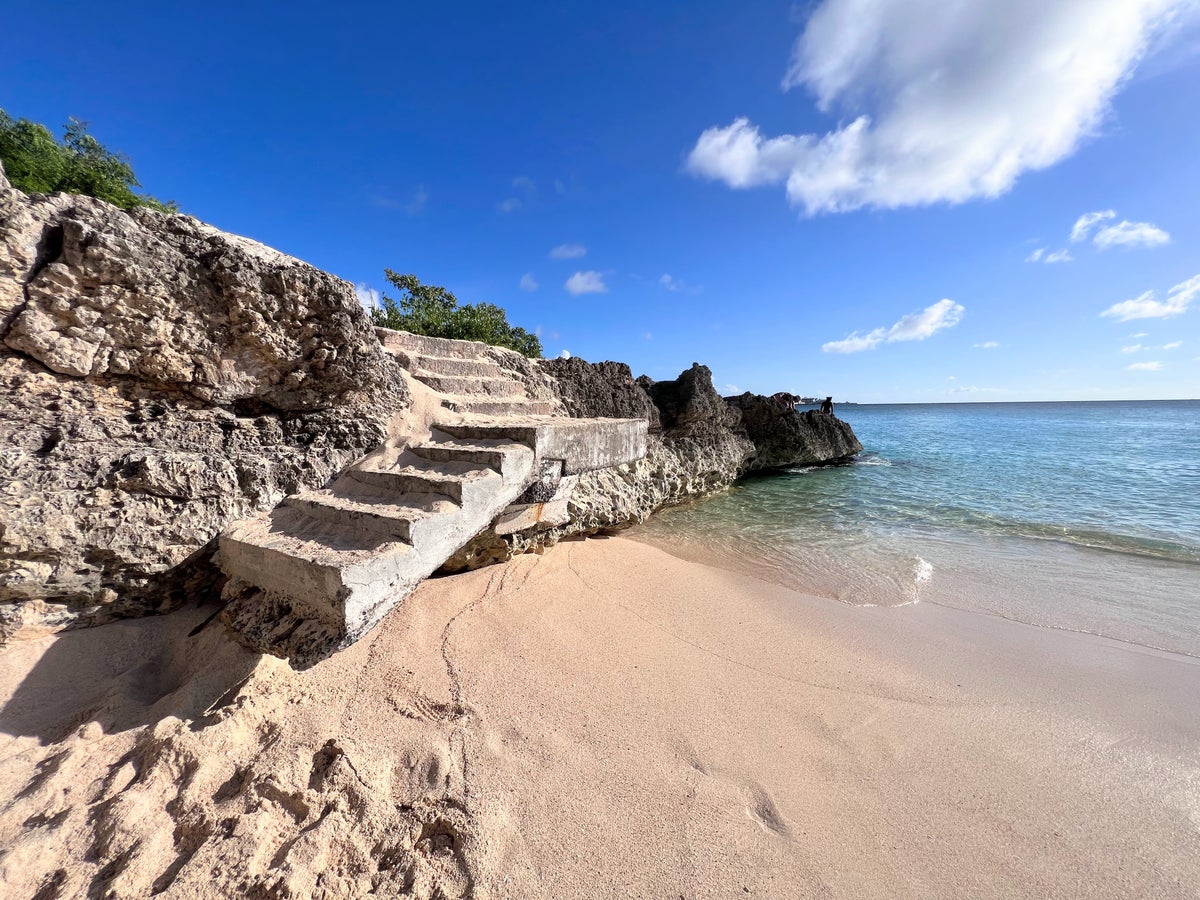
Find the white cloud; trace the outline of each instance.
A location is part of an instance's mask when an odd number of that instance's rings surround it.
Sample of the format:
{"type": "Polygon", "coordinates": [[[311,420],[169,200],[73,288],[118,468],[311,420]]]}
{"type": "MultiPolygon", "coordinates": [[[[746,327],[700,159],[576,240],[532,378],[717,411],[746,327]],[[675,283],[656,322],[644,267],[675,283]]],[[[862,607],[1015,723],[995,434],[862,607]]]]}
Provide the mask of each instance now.
{"type": "Polygon", "coordinates": [[[513,188],[526,194],[527,196],[536,194],[537,191],[535,182],[527,176],[517,176],[512,181],[513,188]]]}
{"type": "Polygon", "coordinates": [[[522,290],[532,292],[537,290],[539,285],[532,273],[525,273],[520,280],[519,285],[522,290]]]}
{"type": "Polygon", "coordinates": [[[948,393],[953,394],[968,393],[972,394],[977,393],[1003,393],[1009,390],[1005,388],[987,387],[982,387],[974,385],[963,385],[961,386],[954,386],[949,389],[948,393]]]}
{"type": "Polygon", "coordinates": [[[576,243],[558,245],[549,252],[549,258],[557,260],[564,260],[580,258],[586,255],[587,251],[585,246],[576,243]]]}
{"type": "Polygon", "coordinates": [[[1134,345],[1123,346],[1121,349],[1121,353],[1126,354],[1131,354],[1151,349],[1139,343],[1134,345]]]}
{"type": "Polygon", "coordinates": [[[1130,339],[1139,339],[1147,337],[1148,333],[1144,332],[1135,333],[1130,335],[1130,339]]]}
{"type": "Polygon", "coordinates": [[[359,283],[355,285],[355,292],[359,302],[362,306],[368,310],[378,307],[380,298],[380,292],[372,288],[366,283],[359,283]]]}
{"type": "Polygon", "coordinates": [[[678,291],[680,286],[678,281],[673,278],[670,274],[664,273],[659,280],[659,284],[661,285],[670,291],[678,291]]]}
{"type": "Polygon", "coordinates": [[[1116,213],[1113,209],[1082,214],[1078,219],[1071,230],[1070,240],[1076,243],[1086,240],[1094,227],[1101,222],[1115,218],[1116,213]]]}
{"type": "Polygon", "coordinates": [[[586,294],[605,293],[609,290],[604,282],[602,273],[593,270],[576,272],[567,279],[564,286],[567,291],[574,296],[586,294]]]}
{"type": "Polygon", "coordinates": [[[1037,248],[1026,258],[1025,262],[1042,262],[1048,264],[1073,261],[1073,258],[1067,249],[1062,249],[1052,252],[1048,252],[1046,248],[1037,248]]]}
{"type": "Polygon", "coordinates": [[[727,395],[738,395],[742,393],[742,389],[734,384],[727,383],[724,386],[727,395]]]}
{"type": "Polygon", "coordinates": [[[965,308],[949,299],[943,299],[921,311],[903,317],[889,328],[879,327],[865,334],[855,332],[843,340],[828,342],[822,345],[823,352],[850,353],[873,349],[883,343],[924,340],[938,331],[954,326],[960,321],[965,308]]]}
{"type": "Polygon", "coordinates": [[[1004,194],[1024,172],[1047,168],[1072,154],[1083,141],[1096,133],[1110,109],[1110,101],[1160,32],[1194,0],[1012,0],[947,4],[942,0],[819,0],[796,43],[782,88],[805,87],[815,98],[818,109],[847,123],[829,132],[766,136],[745,117],[703,131],[687,157],[690,173],[738,188],[785,183],[788,198],[808,214],[962,201],[1004,194]]]}
{"type": "Polygon", "coordinates": [[[559,358],[566,359],[571,359],[572,355],[569,350],[564,349],[559,353],[559,358]]]}
{"type": "Polygon", "coordinates": [[[1102,250],[1116,246],[1135,247],[1139,246],[1150,247],[1168,243],[1171,237],[1167,232],[1149,223],[1124,220],[1118,224],[1102,229],[1095,234],[1094,241],[1095,245],[1102,250]]]}
{"type": "Polygon", "coordinates": [[[1177,349],[1183,345],[1183,340],[1177,340],[1172,342],[1162,345],[1161,349],[1164,351],[1168,351],[1172,350],[1177,349]]]}
{"type": "Polygon", "coordinates": [[[522,206],[521,201],[515,197],[509,197],[497,204],[497,209],[502,212],[506,213],[514,211],[522,206]]]}
{"type": "Polygon", "coordinates": [[[1160,371],[1165,365],[1159,361],[1148,361],[1131,364],[1127,368],[1132,371],[1160,371]]]}
{"type": "Polygon", "coordinates": [[[1099,314],[1104,317],[1114,317],[1121,321],[1151,318],[1168,318],[1185,313],[1193,300],[1200,295],[1200,273],[1190,279],[1171,288],[1165,301],[1157,301],[1155,291],[1148,290],[1137,298],[1116,303],[1099,314]]]}
{"type": "Polygon", "coordinates": [[[642,334],[642,338],[647,341],[653,341],[653,334],[647,331],[642,334]]]}
{"type": "Polygon", "coordinates": [[[973,345],[974,348],[983,349],[995,349],[1001,345],[995,341],[986,341],[981,343],[977,343],[973,345]]]}

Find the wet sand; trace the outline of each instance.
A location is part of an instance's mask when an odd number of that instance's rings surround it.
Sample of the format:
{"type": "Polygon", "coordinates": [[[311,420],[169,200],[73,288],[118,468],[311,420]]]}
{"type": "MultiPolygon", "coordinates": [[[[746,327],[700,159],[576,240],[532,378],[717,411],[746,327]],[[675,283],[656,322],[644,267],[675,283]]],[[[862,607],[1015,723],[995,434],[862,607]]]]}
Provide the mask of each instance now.
{"type": "Polygon", "coordinates": [[[384,895],[530,897],[1196,897],[1200,876],[1200,665],[1195,659],[927,604],[888,609],[850,607],[674,557],[626,538],[579,540],[491,569],[429,581],[364,642],[302,674],[235,648],[215,626],[187,639],[206,609],[29,641],[0,652],[0,885],[5,896],[28,897],[54,881],[54,896],[226,896],[364,896],[370,889],[384,895]]]}

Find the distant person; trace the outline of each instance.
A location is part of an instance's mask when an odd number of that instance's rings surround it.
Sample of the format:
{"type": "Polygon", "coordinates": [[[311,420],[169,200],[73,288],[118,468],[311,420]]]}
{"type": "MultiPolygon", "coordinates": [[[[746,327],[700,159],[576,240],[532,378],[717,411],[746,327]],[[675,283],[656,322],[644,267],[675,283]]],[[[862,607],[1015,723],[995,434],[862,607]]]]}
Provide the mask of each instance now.
{"type": "Polygon", "coordinates": [[[834,410],[833,406],[832,397],[830,396],[825,399],[820,408],[820,412],[832,415],[834,410]]]}

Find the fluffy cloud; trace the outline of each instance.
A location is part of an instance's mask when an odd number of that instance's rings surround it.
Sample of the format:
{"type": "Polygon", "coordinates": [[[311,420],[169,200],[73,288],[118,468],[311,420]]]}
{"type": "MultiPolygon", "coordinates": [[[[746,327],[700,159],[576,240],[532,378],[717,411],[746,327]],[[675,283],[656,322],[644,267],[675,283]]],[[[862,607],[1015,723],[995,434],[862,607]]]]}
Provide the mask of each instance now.
{"type": "Polygon", "coordinates": [[[1150,223],[1124,220],[1116,224],[1096,229],[1101,223],[1116,218],[1116,212],[1112,209],[1084,214],[1078,218],[1071,231],[1070,240],[1075,243],[1082,242],[1091,236],[1096,247],[1102,250],[1117,246],[1134,247],[1138,246],[1149,247],[1164,244],[1170,241],[1169,233],[1150,223]]]}
{"type": "Polygon", "coordinates": [[[679,290],[681,286],[680,282],[667,273],[664,273],[659,280],[659,284],[666,288],[668,290],[674,292],[679,290]]]}
{"type": "Polygon", "coordinates": [[[567,279],[564,286],[567,291],[574,296],[586,294],[606,293],[609,289],[604,282],[602,273],[593,270],[576,272],[567,279]]]}
{"type": "Polygon", "coordinates": [[[1134,345],[1123,346],[1121,349],[1121,353],[1126,354],[1130,354],[1139,352],[1150,349],[1150,348],[1139,343],[1134,345]]]}
{"type": "Polygon", "coordinates": [[[563,359],[570,359],[572,356],[571,352],[565,349],[560,352],[559,357],[563,359]]]}
{"type": "Polygon", "coordinates": [[[995,349],[1001,345],[995,341],[986,341],[981,343],[977,343],[973,345],[974,348],[983,349],[995,349]]]}
{"type": "Polygon", "coordinates": [[[943,299],[921,311],[907,315],[889,327],[880,327],[864,334],[856,332],[842,340],[828,342],[822,345],[822,351],[843,354],[873,349],[883,343],[923,340],[941,330],[954,326],[960,321],[964,311],[962,306],[948,299],[943,299]]]}
{"type": "Polygon", "coordinates": [[[1183,340],[1176,340],[1163,345],[1162,344],[1161,350],[1168,351],[1177,349],[1183,345],[1183,340]]]}
{"type": "Polygon", "coordinates": [[[1171,288],[1165,301],[1158,301],[1154,290],[1147,291],[1137,298],[1116,303],[1099,314],[1104,317],[1113,317],[1122,322],[1131,320],[1151,318],[1168,318],[1185,313],[1192,302],[1200,293],[1200,274],[1171,288]]]}
{"type": "Polygon", "coordinates": [[[532,273],[525,273],[520,280],[519,285],[522,290],[532,292],[537,290],[539,285],[532,273]]]}
{"type": "Polygon", "coordinates": [[[815,98],[818,110],[848,122],[830,132],[767,137],[745,117],[702,132],[686,163],[691,173],[738,188],[785,183],[788,198],[808,214],[964,201],[1004,194],[1025,171],[1043,169],[1065,158],[1099,128],[1114,95],[1160,31],[1193,0],[991,0],[947,5],[943,0],[819,0],[796,43],[782,88],[805,87],[815,98]]]}
{"type": "Polygon", "coordinates": [[[1171,239],[1167,232],[1149,223],[1124,220],[1118,224],[1102,229],[1095,234],[1094,243],[1099,249],[1106,249],[1115,246],[1135,247],[1139,246],[1150,247],[1168,243],[1171,239]]]}
{"type": "Polygon", "coordinates": [[[1071,230],[1070,241],[1077,243],[1086,240],[1094,227],[1101,222],[1115,218],[1116,213],[1113,209],[1082,214],[1078,219],[1071,230]]]}
{"type": "Polygon", "coordinates": [[[1127,368],[1132,371],[1160,371],[1165,365],[1159,361],[1148,361],[1131,364],[1127,368]]]}
{"type": "Polygon", "coordinates": [[[522,204],[518,198],[514,197],[510,197],[497,203],[497,209],[502,212],[506,213],[514,211],[520,208],[522,204]]]}
{"type": "Polygon", "coordinates": [[[576,259],[585,256],[587,252],[586,247],[577,243],[559,245],[555,247],[550,251],[549,256],[551,259],[560,260],[576,259]]]}
{"type": "Polygon", "coordinates": [[[359,283],[355,285],[355,292],[359,302],[365,308],[369,310],[378,307],[380,298],[380,292],[364,283],[359,283]]]}

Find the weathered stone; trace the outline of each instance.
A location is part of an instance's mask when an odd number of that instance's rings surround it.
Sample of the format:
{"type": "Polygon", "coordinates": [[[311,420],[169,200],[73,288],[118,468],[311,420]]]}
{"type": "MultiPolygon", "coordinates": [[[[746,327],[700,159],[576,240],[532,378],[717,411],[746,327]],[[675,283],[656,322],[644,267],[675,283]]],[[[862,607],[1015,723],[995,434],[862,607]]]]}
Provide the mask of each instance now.
{"type": "Polygon", "coordinates": [[[409,402],[401,371],[380,346],[350,284],[247,239],[222,233],[191,218],[141,210],[127,213],[96,199],[65,195],[25,195],[0,178],[0,439],[4,446],[0,490],[0,637],[26,625],[53,626],[170,609],[187,597],[199,599],[214,592],[221,577],[210,561],[213,539],[229,522],[277,503],[286,494],[322,484],[383,440],[389,415],[409,402]]]}
{"type": "Polygon", "coordinates": [[[554,379],[553,387],[570,415],[576,417],[600,416],[618,418],[639,418],[647,420],[650,434],[661,432],[662,425],[657,407],[643,388],[634,380],[629,366],[624,363],[609,361],[592,364],[578,357],[558,358],[538,361],[538,367],[554,379]]]}
{"type": "Polygon", "coordinates": [[[787,466],[828,464],[843,461],[862,451],[862,446],[847,423],[830,414],[812,410],[800,413],[793,407],[764,396],[746,393],[725,399],[730,407],[740,412],[743,426],[756,449],[746,464],[749,471],[787,466]]]}

